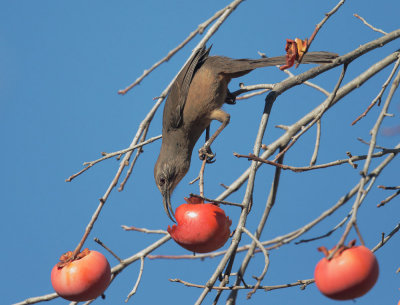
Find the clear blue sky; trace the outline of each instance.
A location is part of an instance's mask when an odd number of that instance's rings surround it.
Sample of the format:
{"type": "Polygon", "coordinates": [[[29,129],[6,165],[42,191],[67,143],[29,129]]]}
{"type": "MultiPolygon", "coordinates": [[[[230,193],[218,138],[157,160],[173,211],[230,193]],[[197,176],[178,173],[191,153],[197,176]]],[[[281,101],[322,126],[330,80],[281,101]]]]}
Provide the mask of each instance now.
{"type": "MultiPolygon", "coordinates": [[[[24,1],[1,1],[0,9],[0,132],[3,145],[0,150],[2,209],[0,215],[1,257],[3,278],[0,292],[2,305],[53,292],[50,281],[50,270],[63,252],[74,249],[98,203],[115,174],[119,162],[111,159],[94,167],[71,183],[64,182],[67,177],[80,170],[83,162],[97,159],[102,151],[112,152],[128,146],[144,116],[181,66],[199,39],[191,43],[124,97],[116,92],[129,84],[154,63],[163,57],[200,24],[226,5],[228,1],[24,1]]],[[[271,55],[282,55],[286,38],[309,37],[316,25],[338,1],[248,1],[240,5],[209,43],[213,44],[212,53],[237,58],[258,58],[257,50],[271,55]]],[[[161,143],[157,142],[146,147],[124,191],[112,194],[85,245],[105,253],[113,266],[118,262],[92,240],[97,236],[122,258],[130,256],[160,237],[122,231],[121,224],[164,230],[170,222],[162,208],[161,197],[153,181],[153,169],[161,143]]],[[[302,174],[284,172],[277,201],[261,240],[284,234],[309,222],[333,204],[359,181],[359,172],[346,165],[340,168],[302,174]]],[[[389,73],[389,67],[332,109],[324,119],[319,163],[345,158],[346,150],[354,155],[366,153],[367,147],[356,140],[359,136],[366,140],[381,108],[374,108],[369,115],[353,128],[349,126],[376,95],[389,73]]],[[[222,192],[219,183],[230,184],[250,163],[233,158],[232,151],[246,154],[251,151],[264,103],[264,96],[224,107],[231,115],[231,123],[213,145],[218,161],[206,168],[206,196],[214,198],[222,192]]],[[[348,1],[321,31],[311,49],[333,51],[342,55],[379,36],[351,15],[356,12],[377,27],[389,32],[399,28],[400,3],[394,0],[370,1],[348,1]]],[[[219,260],[209,259],[204,261],[145,261],[145,269],[138,293],[129,301],[133,304],[192,304],[202,291],[169,282],[168,278],[178,278],[199,284],[206,282],[219,260]]],[[[313,268],[321,256],[315,249],[321,245],[332,247],[340,238],[342,229],[327,239],[297,246],[289,245],[271,252],[271,266],[263,285],[283,284],[313,277],[313,268]]],[[[399,185],[399,163],[396,159],[390,168],[382,174],[360,210],[359,225],[368,247],[376,245],[382,232],[389,233],[399,221],[400,207],[398,198],[383,208],[377,209],[376,204],[392,193],[377,189],[376,184],[399,185]]],[[[400,238],[396,236],[376,253],[382,270],[376,288],[356,304],[396,304],[400,296],[400,275],[394,273],[400,265],[398,253],[400,238]]],[[[263,143],[272,141],[283,132],[273,125],[292,123],[323,101],[324,96],[311,88],[299,87],[278,98],[263,143]]],[[[312,284],[305,291],[295,288],[256,293],[248,302],[242,292],[237,302],[241,304],[335,304],[322,296],[312,284]]],[[[98,304],[122,304],[135,282],[139,268],[138,262],[123,271],[107,291],[107,301],[97,300],[98,304]]],[[[248,228],[253,231],[265,203],[273,169],[266,166],[259,174],[248,228]]],[[[345,82],[399,47],[398,40],[351,64],[345,82]]],[[[288,165],[307,166],[312,152],[313,130],[299,142],[285,160],[288,165]]],[[[198,192],[197,185],[189,186],[188,182],[197,176],[201,164],[194,155],[191,170],[174,193],[173,202],[176,208],[190,192],[198,192]]],[[[284,79],[286,75],[274,68],[256,71],[240,80],[246,84],[273,83],[284,79]]],[[[309,238],[325,233],[339,222],[350,209],[352,201],[305,236],[309,238]]],[[[389,111],[397,116],[384,120],[384,128],[399,125],[400,105],[398,92],[389,111]]],[[[314,81],[330,91],[333,87],[341,70],[337,69],[314,81]]],[[[247,283],[253,284],[251,276],[261,274],[263,258],[259,254],[252,262],[246,274],[247,283]]],[[[156,254],[189,254],[171,241],[157,250],[156,254]]],[[[386,137],[379,134],[377,144],[393,148],[400,139],[400,135],[386,137]]],[[[161,112],[159,110],[149,131],[149,138],[161,133],[161,112]]],[[[236,208],[224,208],[236,224],[239,213],[236,208]]],[[[241,201],[242,190],[230,197],[230,201],[241,201]]],[[[51,304],[68,304],[63,299],[55,299],[51,304]]],[[[210,304],[214,298],[212,293],[203,304],[210,304]]],[[[239,80],[230,83],[235,91],[239,80]]],[[[243,237],[242,245],[250,241],[243,237]]],[[[309,67],[301,67],[296,74],[309,67]]]]}

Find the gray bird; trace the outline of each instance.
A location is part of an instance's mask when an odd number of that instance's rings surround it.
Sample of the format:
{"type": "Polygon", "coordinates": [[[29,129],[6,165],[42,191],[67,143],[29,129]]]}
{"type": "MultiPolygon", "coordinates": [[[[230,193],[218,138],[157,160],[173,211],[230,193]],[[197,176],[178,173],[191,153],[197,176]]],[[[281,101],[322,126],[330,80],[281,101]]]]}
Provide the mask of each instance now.
{"type": "MultiPolygon", "coordinates": [[[[197,50],[192,60],[186,64],[177,77],[171,88],[165,104],[163,114],[162,143],[160,153],[154,168],[155,181],[163,197],[163,205],[166,213],[173,222],[174,213],[171,204],[171,194],[177,185],[189,170],[193,148],[201,135],[210,124],[212,120],[218,120],[222,124],[199,151],[200,160],[206,158],[210,162],[213,156],[209,147],[215,139],[230,121],[230,115],[221,109],[224,103],[235,104],[235,97],[228,91],[228,85],[232,78],[236,78],[244,75],[257,68],[262,67],[286,64],[286,56],[256,59],[235,59],[219,56],[209,56],[210,49],[204,47],[197,50]]],[[[311,52],[304,55],[301,63],[329,63],[336,58],[337,54],[326,52],[311,52]]]]}

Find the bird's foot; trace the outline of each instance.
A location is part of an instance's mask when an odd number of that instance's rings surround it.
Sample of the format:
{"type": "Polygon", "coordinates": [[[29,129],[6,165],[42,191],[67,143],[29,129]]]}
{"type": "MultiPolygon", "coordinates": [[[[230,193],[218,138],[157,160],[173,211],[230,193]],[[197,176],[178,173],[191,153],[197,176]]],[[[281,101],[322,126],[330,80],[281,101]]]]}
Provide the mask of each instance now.
{"type": "Polygon", "coordinates": [[[215,154],[211,151],[210,147],[203,146],[203,147],[199,149],[199,157],[201,161],[206,160],[207,163],[214,163],[215,161],[215,154]]]}
{"type": "Polygon", "coordinates": [[[225,103],[233,105],[236,104],[236,96],[234,95],[229,91],[228,91],[225,101],[225,103]]]}

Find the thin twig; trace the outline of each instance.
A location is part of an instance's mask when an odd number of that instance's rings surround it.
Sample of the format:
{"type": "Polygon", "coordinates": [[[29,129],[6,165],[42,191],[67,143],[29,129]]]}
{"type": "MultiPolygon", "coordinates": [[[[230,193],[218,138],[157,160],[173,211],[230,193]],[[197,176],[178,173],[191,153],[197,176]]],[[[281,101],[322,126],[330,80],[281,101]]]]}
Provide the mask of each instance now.
{"type": "Polygon", "coordinates": [[[138,228],[133,226],[129,226],[123,225],[121,226],[124,230],[129,231],[134,231],[151,234],[163,234],[168,235],[169,233],[167,231],[163,230],[151,230],[144,228],[138,228]]]}
{"type": "Polygon", "coordinates": [[[262,272],[260,276],[258,277],[257,278],[257,282],[252,291],[247,294],[247,299],[250,299],[251,297],[256,291],[260,285],[262,280],[263,280],[268,269],[269,263],[269,255],[267,251],[261,243],[252,233],[246,229],[248,228],[243,227],[242,229],[256,244],[259,249],[263,252],[264,256],[264,267],[262,272]]]}
{"type": "Polygon", "coordinates": [[[307,47],[304,53],[302,53],[302,54],[298,60],[296,67],[297,68],[301,62],[302,59],[304,55],[308,50],[315,37],[319,31],[322,27],[333,14],[344,4],[345,0],[342,0],[338,2],[338,3],[331,11],[325,14],[325,16],[320,23],[317,24],[311,36],[308,40],[307,43],[307,47]]]}
{"type": "Polygon", "coordinates": [[[52,293],[46,295],[35,297],[31,297],[21,302],[15,303],[12,305],[24,305],[33,304],[46,301],[49,301],[59,297],[60,296],[56,293],[52,293]]]}
{"type": "MultiPolygon", "coordinates": [[[[140,147],[136,152],[135,156],[132,161],[128,170],[125,177],[121,183],[118,189],[119,192],[123,191],[124,187],[128,180],[131,175],[134,166],[140,155],[143,151],[142,147],[140,147]]],[[[147,135],[148,130],[150,125],[148,124],[144,130],[141,137],[140,142],[145,142],[145,139],[147,135]]]]}
{"type": "Polygon", "coordinates": [[[336,84],[334,89],[327,99],[327,101],[323,108],[321,110],[319,114],[306,126],[297,134],[293,137],[292,138],[291,142],[274,158],[274,162],[275,161],[283,154],[294,145],[299,138],[316,123],[331,106],[335,99],[338,91],[345,75],[348,65],[348,63],[344,63],[342,70],[342,71],[336,84]]]}
{"type": "MultiPolygon", "coordinates": [[[[280,180],[281,168],[277,167],[275,170],[273,181],[270,187],[269,195],[268,196],[263,213],[261,217],[256,230],[254,236],[259,240],[271,211],[275,203],[277,193],[280,180]]],[[[239,285],[243,278],[246,270],[251,259],[256,251],[256,242],[253,240],[245,256],[242,261],[241,265],[237,273],[235,285],[239,285]]],[[[226,305],[233,305],[236,301],[237,295],[237,291],[232,291],[227,298],[226,305]]],[[[284,158],[284,154],[278,161],[278,163],[282,163],[284,158]]],[[[238,251],[241,249],[239,247],[238,251]]]]}
{"type": "Polygon", "coordinates": [[[153,142],[161,138],[162,136],[163,135],[159,135],[138,144],[122,150],[111,153],[102,153],[103,157],[93,161],[88,162],[84,162],[83,165],[86,167],[82,169],[82,170],[66,179],[66,182],[70,182],[70,181],[84,172],[90,168],[94,165],[100,162],[113,157],[116,156],[121,155],[134,150],[148,144],[153,142]]]}
{"type": "Polygon", "coordinates": [[[371,179],[372,181],[367,189],[364,189],[364,185],[366,184],[366,179],[368,175],[368,172],[372,157],[371,157],[375,148],[377,135],[380,127],[387,111],[393,96],[400,83],[400,72],[398,72],[392,84],[388,95],[383,106],[379,116],[374,126],[371,131],[371,138],[367,156],[362,173],[361,171],[360,187],[358,191],[357,196],[352,208],[352,216],[348,223],[342,236],[332,255],[336,252],[339,247],[342,246],[350,231],[352,227],[356,224],[357,218],[357,212],[359,207],[363,201],[372,185],[375,180],[375,176],[371,179]]]}
{"type": "Polygon", "coordinates": [[[133,296],[136,292],[137,290],[142,277],[144,266],[144,257],[141,257],[140,259],[141,261],[139,273],[135,284],[133,288],[126,298],[125,302],[128,302],[132,295],[133,296]]]}
{"type": "MultiPolygon", "coordinates": [[[[183,284],[184,285],[189,287],[200,288],[206,289],[207,288],[215,290],[235,290],[254,289],[254,286],[239,286],[219,287],[215,286],[211,287],[209,287],[205,285],[200,285],[191,283],[178,279],[169,279],[169,281],[183,284]]],[[[288,284],[277,285],[271,286],[259,286],[258,289],[262,289],[265,291],[271,291],[273,290],[286,288],[298,286],[306,287],[310,284],[314,283],[314,279],[309,279],[305,280],[299,280],[296,282],[288,284]]]]}
{"type": "MultiPolygon", "coordinates": [[[[368,155],[352,156],[351,158],[338,160],[323,164],[311,166],[301,167],[296,167],[282,164],[268,160],[263,159],[259,157],[254,156],[253,154],[245,155],[240,154],[236,153],[233,153],[235,157],[241,158],[245,158],[277,167],[278,167],[284,170],[290,170],[294,172],[301,172],[319,169],[350,163],[366,159],[368,155]]],[[[396,153],[400,152],[400,149],[385,149],[385,150],[372,154],[371,158],[378,158],[391,153],[396,153]]]]}
{"type": "Polygon", "coordinates": [[[389,239],[393,237],[400,229],[400,223],[384,238],[370,251],[375,252],[379,249],[385,244],[389,241],[389,239]]]}
{"type": "Polygon", "coordinates": [[[211,199],[203,196],[191,193],[190,194],[191,197],[196,197],[204,200],[205,201],[211,202],[216,204],[220,204],[234,206],[241,207],[242,209],[243,205],[242,204],[236,203],[225,201],[211,199]]]}
{"type": "Polygon", "coordinates": [[[377,207],[381,207],[385,205],[385,204],[389,202],[394,198],[399,195],[400,195],[400,190],[399,190],[393,194],[380,202],[377,206],[377,207]]]}
{"type": "Polygon", "coordinates": [[[199,190],[200,196],[204,196],[204,176],[205,166],[207,162],[207,158],[205,158],[202,162],[201,168],[199,174],[199,190]]]}
{"type": "Polygon", "coordinates": [[[400,186],[388,186],[378,185],[378,189],[379,188],[386,190],[399,190],[400,188],[400,186]]]}
{"type": "Polygon", "coordinates": [[[362,17],[357,14],[353,14],[353,16],[359,19],[367,26],[373,30],[382,34],[384,35],[388,34],[386,32],[373,26],[370,24],[362,17]]]}
{"type": "MultiPolygon", "coordinates": [[[[320,86],[315,84],[315,83],[309,81],[305,81],[303,84],[315,89],[318,91],[319,91],[328,97],[330,94],[329,92],[320,86]]],[[[286,70],[281,71],[287,74],[291,77],[295,77],[295,75],[288,69],[284,69],[286,70]]]]}
{"type": "Polygon", "coordinates": [[[241,96],[237,97],[236,96],[236,100],[241,100],[248,99],[255,96],[261,95],[271,90],[269,89],[264,89],[259,91],[258,91],[241,96]]]}
{"type": "Polygon", "coordinates": [[[240,89],[230,93],[234,96],[239,100],[242,99],[250,97],[250,95],[249,95],[246,97],[236,97],[239,95],[243,93],[256,90],[261,90],[257,92],[251,94],[251,96],[258,95],[268,91],[273,90],[274,86],[274,84],[261,84],[245,86],[243,83],[240,83],[240,89]]]}
{"type": "Polygon", "coordinates": [[[205,28],[206,28],[226,11],[228,7],[226,7],[216,13],[209,19],[199,25],[197,29],[190,33],[188,37],[181,43],[167,54],[164,58],[157,62],[150,68],[144,71],[142,75],[136,79],[133,83],[124,89],[118,91],[118,94],[125,94],[130,90],[137,85],[147,76],[154,70],[163,63],[167,61],[186,45],[198,34],[202,34],[205,28]]]}
{"type": "Polygon", "coordinates": [[[328,237],[338,229],[343,226],[351,215],[351,211],[347,216],[332,229],[323,235],[307,239],[303,239],[296,242],[295,241],[296,246],[298,244],[310,242],[328,237]]]}
{"type": "Polygon", "coordinates": [[[106,250],[115,258],[121,263],[122,261],[115,253],[100,240],[98,238],[94,238],[94,241],[104,248],[106,250]]]}
{"type": "Polygon", "coordinates": [[[380,104],[382,96],[393,77],[400,64],[400,55],[399,58],[395,64],[388,78],[382,86],[382,87],[379,93],[378,94],[366,109],[363,113],[354,120],[351,124],[352,125],[356,124],[356,123],[368,114],[368,113],[376,103],[380,104]]]}
{"type": "Polygon", "coordinates": [[[315,144],[314,149],[310,162],[310,166],[316,165],[315,164],[317,160],[318,153],[320,144],[321,132],[321,120],[320,118],[317,122],[317,130],[315,144]]]}

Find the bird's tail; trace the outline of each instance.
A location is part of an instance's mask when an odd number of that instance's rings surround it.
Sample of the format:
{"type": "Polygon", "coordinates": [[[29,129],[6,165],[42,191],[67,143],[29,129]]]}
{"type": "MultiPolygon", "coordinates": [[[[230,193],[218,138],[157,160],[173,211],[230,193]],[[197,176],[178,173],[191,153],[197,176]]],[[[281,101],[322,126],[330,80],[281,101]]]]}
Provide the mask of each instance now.
{"type": "MultiPolygon", "coordinates": [[[[229,75],[233,78],[242,76],[257,68],[271,66],[280,65],[284,65],[287,63],[286,56],[277,56],[279,57],[274,57],[255,59],[233,59],[225,57],[208,57],[212,60],[215,58],[216,63],[215,67],[221,67],[221,73],[229,75]]],[[[334,59],[338,57],[338,54],[329,52],[319,51],[321,52],[310,52],[305,54],[301,62],[306,64],[309,63],[323,64],[324,63],[331,63],[334,59]]]]}
{"type": "MultiPolygon", "coordinates": [[[[318,64],[329,63],[333,61],[334,59],[338,57],[338,54],[329,52],[320,51],[318,52],[310,52],[305,54],[301,62],[304,63],[314,63],[318,64]]],[[[277,57],[263,58],[254,60],[250,59],[239,59],[234,61],[243,61],[248,63],[250,67],[256,68],[261,67],[286,64],[286,56],[279,56],[277,57]]]]}

